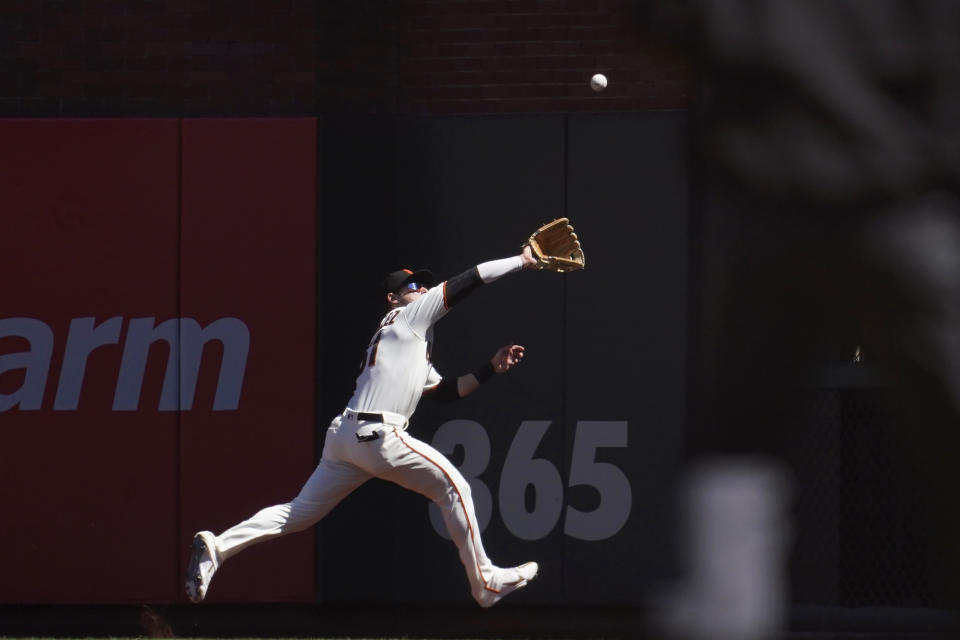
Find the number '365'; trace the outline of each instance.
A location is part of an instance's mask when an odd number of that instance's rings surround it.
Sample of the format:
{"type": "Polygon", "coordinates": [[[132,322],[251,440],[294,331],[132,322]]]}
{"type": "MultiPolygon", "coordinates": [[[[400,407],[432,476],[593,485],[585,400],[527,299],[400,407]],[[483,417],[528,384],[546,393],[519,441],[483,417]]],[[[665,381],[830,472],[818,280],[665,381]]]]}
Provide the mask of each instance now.
{"type": "MultiPolygon", "coordinates": [[[[563,512],[564,486],[560,471],[550,460],[532,457],[552,422],[529,420],[520,425],[509,448],[501,473],[498,494],[499,511],[505,526],[516,537],[525,540],[537,540],[545,537],[556,527],[563,512]],[[527,510],[528,487],[534,489],[533,511],[527,510]]],[[[590,485],[600,494],[599,504],[594,510],[582,511],[570,505],[566,506],[563,530],[569,537],[589,541],[598,541],[613,537],[624,525],[631,513],[632,493],[628,478],[617,465],[595,460],[599,448],[622,448],[627,446],[627,421],[579,421],[575,433],[567,487],[590,485]]],[[[436,432],[432,441],[433,447],[449,457],[458,445],[463,447],[463,460],[458,468],[470,484],[479,526],[483,531],[491,519],[493,503],[491,490],[479,477],[489,466],[491,454],[490,440],[484,428],[473,420],[456,419],[444,423],[436,432]]],[[[443,537],[447,535],[439,509],[429,504],[430,519],[435,531],[443,537]]]]}

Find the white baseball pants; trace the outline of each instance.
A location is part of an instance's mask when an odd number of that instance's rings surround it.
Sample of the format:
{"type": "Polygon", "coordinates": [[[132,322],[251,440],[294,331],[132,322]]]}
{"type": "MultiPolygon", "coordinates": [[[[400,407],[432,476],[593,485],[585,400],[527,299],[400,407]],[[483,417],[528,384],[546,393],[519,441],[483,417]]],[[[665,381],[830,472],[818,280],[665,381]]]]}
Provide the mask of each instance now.
{"type": "Polygon", "coordinates": [[[386,414],[394,425],[361,421],[349,410],[333,420],[327,431],[322,459],[296,498],[288,503],[268,507],[216,537],[216,545],[222,562],[250,545],[308,528],[326,516],[340,501],[366,481],[374,477],[390,481],[427,497],[440,508],[447,530],[458,549],[475,599],[479,600],[485,590],[498,592],[500,572],[487,556],[482,544],[469,484],[444,455],[426,443],[411,436],[402,428],[406,422],[403,417],[386,414]],[[374,432],[379,432],[379,439],[358,442],[357,434],[368,436],[374,432]]]}

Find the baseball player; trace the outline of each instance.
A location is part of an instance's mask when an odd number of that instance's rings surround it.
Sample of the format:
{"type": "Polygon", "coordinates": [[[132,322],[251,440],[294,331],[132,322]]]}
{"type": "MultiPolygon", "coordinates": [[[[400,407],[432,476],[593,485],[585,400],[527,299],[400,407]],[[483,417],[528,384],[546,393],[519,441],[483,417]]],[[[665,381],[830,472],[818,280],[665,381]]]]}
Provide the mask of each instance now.
{"type": "Polygon", "coordinates": [[[428,270],[392,272],[381,284],[388,309],[369,345],[353,396],[344,411],[333,419],[327,431],[321,460],[297,497],[288,503],[268,507],[217,536],[204,530],[194,536],[185,589],[191,602],[203,601],[218,566],[250,545],[305,529],[325,517],[342,499],[372,477],[379,477],[426,496],[440,508],[448,531],[457,548],[475,599],[481,607],[490,607],[510,593],[526,585],[539,571],[534,561],[510,568],[496,567],[484,551],[468,483],[443,454],[407,433],[408,422],[424,393],[446,402],[467,396],[487,380],[512,368],[524,357],[524,346],[513,344],[502,347],[477,371],[454,378],[442,378],[430,361],[434,326],[450,309],[478,287],[513,272],[538,266],[527,245],[519,256],[484,262],[429,289],[434,279],[428,270]]]}

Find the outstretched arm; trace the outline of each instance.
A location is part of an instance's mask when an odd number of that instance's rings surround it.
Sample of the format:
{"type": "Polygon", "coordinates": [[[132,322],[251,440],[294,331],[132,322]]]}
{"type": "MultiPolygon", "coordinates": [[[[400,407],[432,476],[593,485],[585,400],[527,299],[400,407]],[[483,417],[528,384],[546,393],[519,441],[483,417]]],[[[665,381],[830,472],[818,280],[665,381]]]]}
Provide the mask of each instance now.
{"type": "Polygon", "coordinates": [[[445,378],[433,389],[436,400],[443,403],[466,397],[478,389],[482,384],[496,375],[504,373],[518,364],[524,356],[526,350],[522,345],[510,344],[500,348],[489,361],[474,372],[462,375],[455,379],[445,378]]]}
{"type": "Polygon", "coordinates": [[[482,284],[487,284],[515,271],[535,268],[537,263],[529,246],[525,246],[521,254],[513,257],[481,263],[476,266],[449,279],[443,284],[445,305],[448,309],[457,303],[482,284]]]}
{"type": "Polygon", "coordinates": [[[517,271],[536,268],[537,263],[529,246],[525,246],[521,254],[508,258],[484,262],[448,279],[409,305],[406,315],[406,320],[417,334],[424,335],[428,327],[445,315],[454,305],[462,300],[480,286],[494,281],[506,275],[517,271]]]}

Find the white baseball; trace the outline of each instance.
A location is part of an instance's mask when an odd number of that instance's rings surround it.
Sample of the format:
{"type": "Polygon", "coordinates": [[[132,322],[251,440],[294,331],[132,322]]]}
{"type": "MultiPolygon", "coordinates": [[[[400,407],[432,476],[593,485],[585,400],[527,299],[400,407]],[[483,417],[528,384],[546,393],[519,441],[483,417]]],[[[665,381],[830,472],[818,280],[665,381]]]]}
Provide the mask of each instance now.
{"type": "Polygon", "coordinates": [[[590,81],[590,87],[596,92],[602,91],[606,88],[607,84],[607,78],[602,74],[598,73],[593,75],[590,81]]]}

